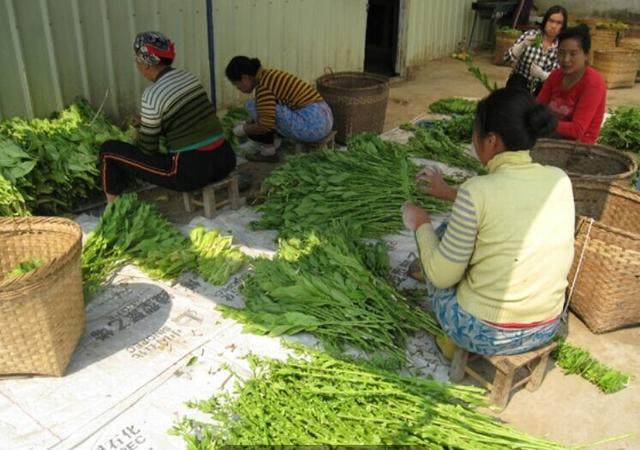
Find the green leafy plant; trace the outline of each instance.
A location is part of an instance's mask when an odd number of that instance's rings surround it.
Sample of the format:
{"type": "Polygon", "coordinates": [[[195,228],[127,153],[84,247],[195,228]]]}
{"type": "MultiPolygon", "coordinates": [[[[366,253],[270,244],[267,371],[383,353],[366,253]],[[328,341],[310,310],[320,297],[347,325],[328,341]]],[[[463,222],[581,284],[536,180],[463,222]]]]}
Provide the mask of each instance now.
{"type": "Polygon", "coordinates": [[[225,138],[237,153],[239,149],[238,144],[239,146],[238,138],[233,133],[233,128],[237,123],[249,121],[251,117],[248,110],[244,107],[230,107],[221,121],[225,138]]]}
{"type": "Polygon", "coordinates": [[[232,245],[233,236],[223,236],[216,229],[208,231],[201,225],[192,229],[189,235],[192,248],[197,256],[197,268],[202,277],[208,282],[215,285],[221,285],[226,283],[231,276],[238,271],[244,265],[246,258],[243,252],[232,245]]]}
{"type": "Polygon", "coordinates": [[[29,213],[22,195],[17,188],[0,174],[0,216],[21,216],[28,215],[29,213]]]}
{"type": "Polygon", "coordinates": [[[82,268],[86,297],[94,293],[110,274],[127,263],[133,263],[154,279],[174,279],[182,273],[191,270],[200,270],[204,278],[217,284],[224,284],[230,275],[238,271],[244,260],[231,245],[231,239],[220,235],[215,229],[209,232],[200,227],[193,230],[191,242],[158,213],[152,205],[139,201],[135,194],[125,194],[107,207],[96,229],[89,234],[85,243],[82,256],[82,268]]]}
{"type": "Polygon", "coordinates": [[[616,108],[605,122],[600,133],[599,143],[610,146],[620,150],[629,151],[640,153],[640,107],[625,106],[616,108]]]}
{"type": "Polygon", "coordinates": [[[566,374],[577,374],[598,387],[603,393],[615,393],[625,388],[630,380],[631,376],[601,363],[596,359],[587,351],[581,348],[568,343],[565,339],[558,339],[558,345],[553,351],[552,356],[556,359],[556,363],[561,367],[566,374]]]}
{"type": "MultiPolygon", "coordinates": [[[[402,177],[398,175],[403,164],[415,149],[411,147],[383,140],[372,134],[363,134],[350,138],[347,151],[327,150],[290,157],[284,165],[272,172],[263,185],[265,202],[257,207],[263,217],[252,225],[260,229],[278,229],[282,237],[294,236],[310,230],[327,228],[336,223],[348,223],[356,236],[374,238],[403,229],[400,208],[405,200],[402,177]]],[[[420,205],[432,212],[446,211],[451,207],[448,203],[420,195],[420,205]]],[[[408,176],[411,182],[419,169],[411,164],[408,176]]]]}
{"type": "Polygon", "coordinates": [[[478,102],[474,100],[470,100],[457,97],[446,97],[438,100],[430,104],[428,110],[434,113],[445,114],[459,114],[461,115],[474,114],[477,107],[478,102]]]}
{"type": "Polygon", "coordinates": [[[521,449],[534,450],[567,448],[560,444],[525,434],[479,410],[485,405],[483,390],[477,387],[454,385],[433,380],[404,376],[365,365],[334,359],[326,355],[315,353],[310,357],[280,361],[250,357],[254,372],[252,377],[237,386],[234,395],[222,394],[204,400],[188,402],[189,406],[211,416],[207,423],[187,418],[182,419],[170,432],[183,437],[190,449],[212,449],[232,445],[409,445],[422,448],[471,449],[521,449]]]}
{"type": "Polygon", "coordinates": [[[280,240],[278,253],[273,259],[261,258],[252,262],[253,270],[241,291],[245,299],[245,307],[241,309],[222,307],[224,314],[244,323],[247,331],[277,336],[308,332],[316,336],[328,352],[340,356],[347,347],[359,349],[368,353],[383,364],[396,367],[405,361],[405,346],[407,334],[419,330],[424,330],[437,335],[441,334],[440,328],[432,317],[402,297],[385,278],[389,275],[387,248],[385,244],[362,244],[352,238],[353,234],[347,229],[334,228],[318,232],[311,232],[304,237],[280,240]]]}
{"type": "Polygon", "coordinates": [[[467,154],[461,146],[455,143],[446,135],[442,129],[435,127],[427,129],[417,129],[414,134],[407,144],[412,150],[415,155],[444,163],[450,166],[469,170],[479,174],[485,174],[486,170],[482,165],[479,160],[467,154]]]}
{"type": "Polygon", "coordinates": [[[109,139],[129,140],[129,136],[109,122],[103,114],[96,113],[85,100],[78,100],[50,119],[36,119],[29,121],[19,118],[13,118],[0,123],[0,137],[11,139],[20,149],[12,148],[8,157],[6,141],[2,146],[0,161],[0,170],[10,181],[16,176],[15,185],[22,194],[31,210],[49,214],[54,214],[72,210],[78,203],[99,190],[98,178],[97,155],[100,144],[109,139]]]}

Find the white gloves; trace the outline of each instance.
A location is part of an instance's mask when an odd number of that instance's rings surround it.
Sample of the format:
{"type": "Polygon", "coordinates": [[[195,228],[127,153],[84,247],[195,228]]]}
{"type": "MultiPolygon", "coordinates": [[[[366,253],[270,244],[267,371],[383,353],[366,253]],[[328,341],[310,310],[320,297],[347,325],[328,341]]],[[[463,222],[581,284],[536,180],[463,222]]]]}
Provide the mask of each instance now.
{"type": "Polygon", "coordinates": [[[542,81],[545,81],[549,75],[549,72],[544,71],[541,67],[535,64],[532,64],[530,68],[530,73],[531,77],[536,78],[542,81]]]}
{"type": "Polygon", "coordinates": [[[519,59],[526,49],[527,48],[535,43],[537,37],[536,33],[528,36],[524,38],[522,42],[513,46],[512,53],[515,59],[519,59]]]}
{"type": "Polygon", "coordinates": [[[233,129],[233,133],[236,137],[241,138],[248,136],[244,129],[245,123],[239,123],[235,125],[233,129]]]}

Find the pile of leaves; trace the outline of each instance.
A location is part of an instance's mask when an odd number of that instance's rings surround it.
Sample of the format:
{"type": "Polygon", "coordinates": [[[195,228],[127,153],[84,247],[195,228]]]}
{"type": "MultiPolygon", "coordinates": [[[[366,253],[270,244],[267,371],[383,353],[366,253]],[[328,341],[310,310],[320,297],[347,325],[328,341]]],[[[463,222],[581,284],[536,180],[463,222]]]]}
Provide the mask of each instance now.
{"type": "Polygon", "coordinates": [[[421,448],[473,449],[556,449],[567,448],[560,444],[527,435],[480,411],[485,404],[483,391],[477,387],[454,385],[433,380],[403,376],[361,364],[337,360],[322,354],[314,354],[310,358],[281,361],[251,357],[254,373],[244,384],[236,386],[235,395],[221,394],[202,401],[187,403],[212,417],[207,423],[185,418],[173,428],[172,433],[183,437],[190,449],[211,449],[231,445],[409,445],[421,448]]]}
{"type": "Polygon", "coordinates": [[[552,356],[556,359],[556,363],[561,367],[566,374],[578,374],[583,378],[595,385],[604,393],[615,393],[625,388],[630,380],[630,375],[619,371],[600,362],[591,355],[588,351],[570,344],[563,339],[558,339],[558,345],[553,351],[552,356]]]}
{"type": "Polygon", "coordinates": [[[103,114],[97,114],[85,100],[78,100],[51,119],[36,119],[29,121],[19,118],[13,118],[0,123],[0,137],[7,138],[18,147],[19,152],[14,149],[6,156],[6,144],[1,144],[0,170],[16,187],[23,195],[29,209],[45,214],[56,214],[72,210],[80,202],[99,190],[97,156],[100,144],[109,139],[129,140],[129,136],[109,122],[103,114]],[[23,174],[14,180],[7,172],[23,174]]]}
{"type": "Polygon", "coordinates": [[[233,129],[236,124],[240,122],[245,122],[250,120],[250,115],[248,110],[244,107],[230,107],[225,115],[221,120],[222,125],[225,138],[237,153],[241,153],[238,138],[233,133],[233,129]]]}
{"type": "Polygon", "coordinates": [[[95,293],[108,276],[127,263],[133,263],[151,277],[157,279],[174,279],[184,272],[199,269],[205,279],[221,284],[225,283],[230,275],[238,270],[242,264],[243,258],[238,255],[239,251],[231,246],[231,239],[220,235],[215,229],[207,233],[204,229],[196,228],[192,234],[192,243],[156,211],[155,207],[150,204],[139,201],[135,194],[127,194],[120,197],[107,207],[96,229],[89,234],[85,243],[82,256],[82,268],[86,298],[95,293]]]}
{"type": "MultiPolygon", "coordinates": [[[[418,167],[406,163],[412,149],[407,146],[382,140],[374,134],[362,134],[349,139],[347,151],[327,150],[290,157],[284,165],[272,172],[263,185],[266,201],[257,208],[263,214],[260,220],[254,223],[254,228],[279,230],[281,236],[295,236],[314,229],[325,229],[337,223],[348,223],[357,237],[375,238],[403,229],[400,211],[401,206],[407,199],[404,183],[412,181],[418,171],[418,167]]],[[[448,203],[422,195],[418,198],[421,206],[432,212],[442,212],[451,208],[448,203]]],[[[417,188],[412,185],[412,190],[417,194],[417,188]]]]}
{"type": "Polygon", "coordinates": [[[616,108],[604,124],[600,134],[599,143],[621,150],[640,153],[640,107],[627,106],[616,108]]]}
{"type": "Polygon", "coordinates": [[[407,144],[411,149],[412,153],[421,157],[441,162],[450,166],[468,170],[480,174],[486,173],[486,169],[482,165],[480,161],[466,153],[464,149],[461,145],[455,143],[445,134],[443,130],[437,127],[427,129],[421,128],[417,128],[407,144]]]}
{"type": "Polygon", "coordinates": [[[351,238],[348,230],[333,229],[323,234],[312,232],[303,238],[294,238],[279,241],[279,251],[273,259],[261,258],[253,262],[253,274],[246,280],[241,292],[245,299],[245,307],[241,309],[222,307],[224,314],[244,324],[247,331],[275,336],[309,332],[318,338],[327,352],[340,357],[349,348],[364,351],[374,362],[391,367],[399,367],[405,360],[406,335],[422,329],[436,335],[441,334],[440,328],[432,317],[415,305],[411,304],[391,286],[385,277],[389,276],[388,249],[384,244],[362,244],[351,238]]]}
{"type": "Polygon", "coordinates": [[[429,105],[429,111],[440,114],[457,114],[461,115],[474,114],[477,107],[478,101],[465,99],[457,97],[448,97],[437,100],[429,105]]]}

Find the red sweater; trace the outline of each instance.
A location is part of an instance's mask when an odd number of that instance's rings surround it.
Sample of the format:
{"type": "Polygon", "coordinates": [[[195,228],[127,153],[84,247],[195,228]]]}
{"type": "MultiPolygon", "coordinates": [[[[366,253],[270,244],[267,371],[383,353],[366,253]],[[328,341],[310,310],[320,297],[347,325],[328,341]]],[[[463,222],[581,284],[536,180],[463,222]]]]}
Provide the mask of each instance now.
{"type": "Polygon", "coordinates": [[[582,78],[573,86],[567,90],[562,87],[563,73],[559,68],[553,71],[546,80],[538,96],[538,102],[547,105],[558,118],[559,122],[555,132],[565,139],[576,140],[588,144],[594,144],[598,138],[605,111],[606,93],[606,86],[602,75],[588,65],[582,78]]]}

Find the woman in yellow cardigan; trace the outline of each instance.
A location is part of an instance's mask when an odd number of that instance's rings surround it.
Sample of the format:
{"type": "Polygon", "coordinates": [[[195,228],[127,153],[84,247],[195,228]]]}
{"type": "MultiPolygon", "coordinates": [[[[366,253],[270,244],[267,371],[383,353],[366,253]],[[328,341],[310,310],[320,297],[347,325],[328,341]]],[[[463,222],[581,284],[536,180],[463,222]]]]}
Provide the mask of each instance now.
{"type": "Polygon", "coordinates": [[[479,103],[476,114],[473,142],[478,157],[488,170],[489,174],[470,178],[457,189],[447,186],[439,173],[423,172],[417,178],[428,183],[425,192],[429,195],[454,202],[451,219],[437,230],[433,229],[427,212],[407,202],[402,209],[405,226],[415,232],[421,261],[426,275],[430,302],[439,322],[446,334],[459,346],[472,352],[486,355],[523,353],[540,346],[551,340],[559,328],[568,274],[573,259],[574,205],[570,180],[562,170],[533,163],[528,151],[538,138],[552,133],[557,122],[545,106],[539,105],[526,93],[502,89],[493,93],[479,103]]]}

